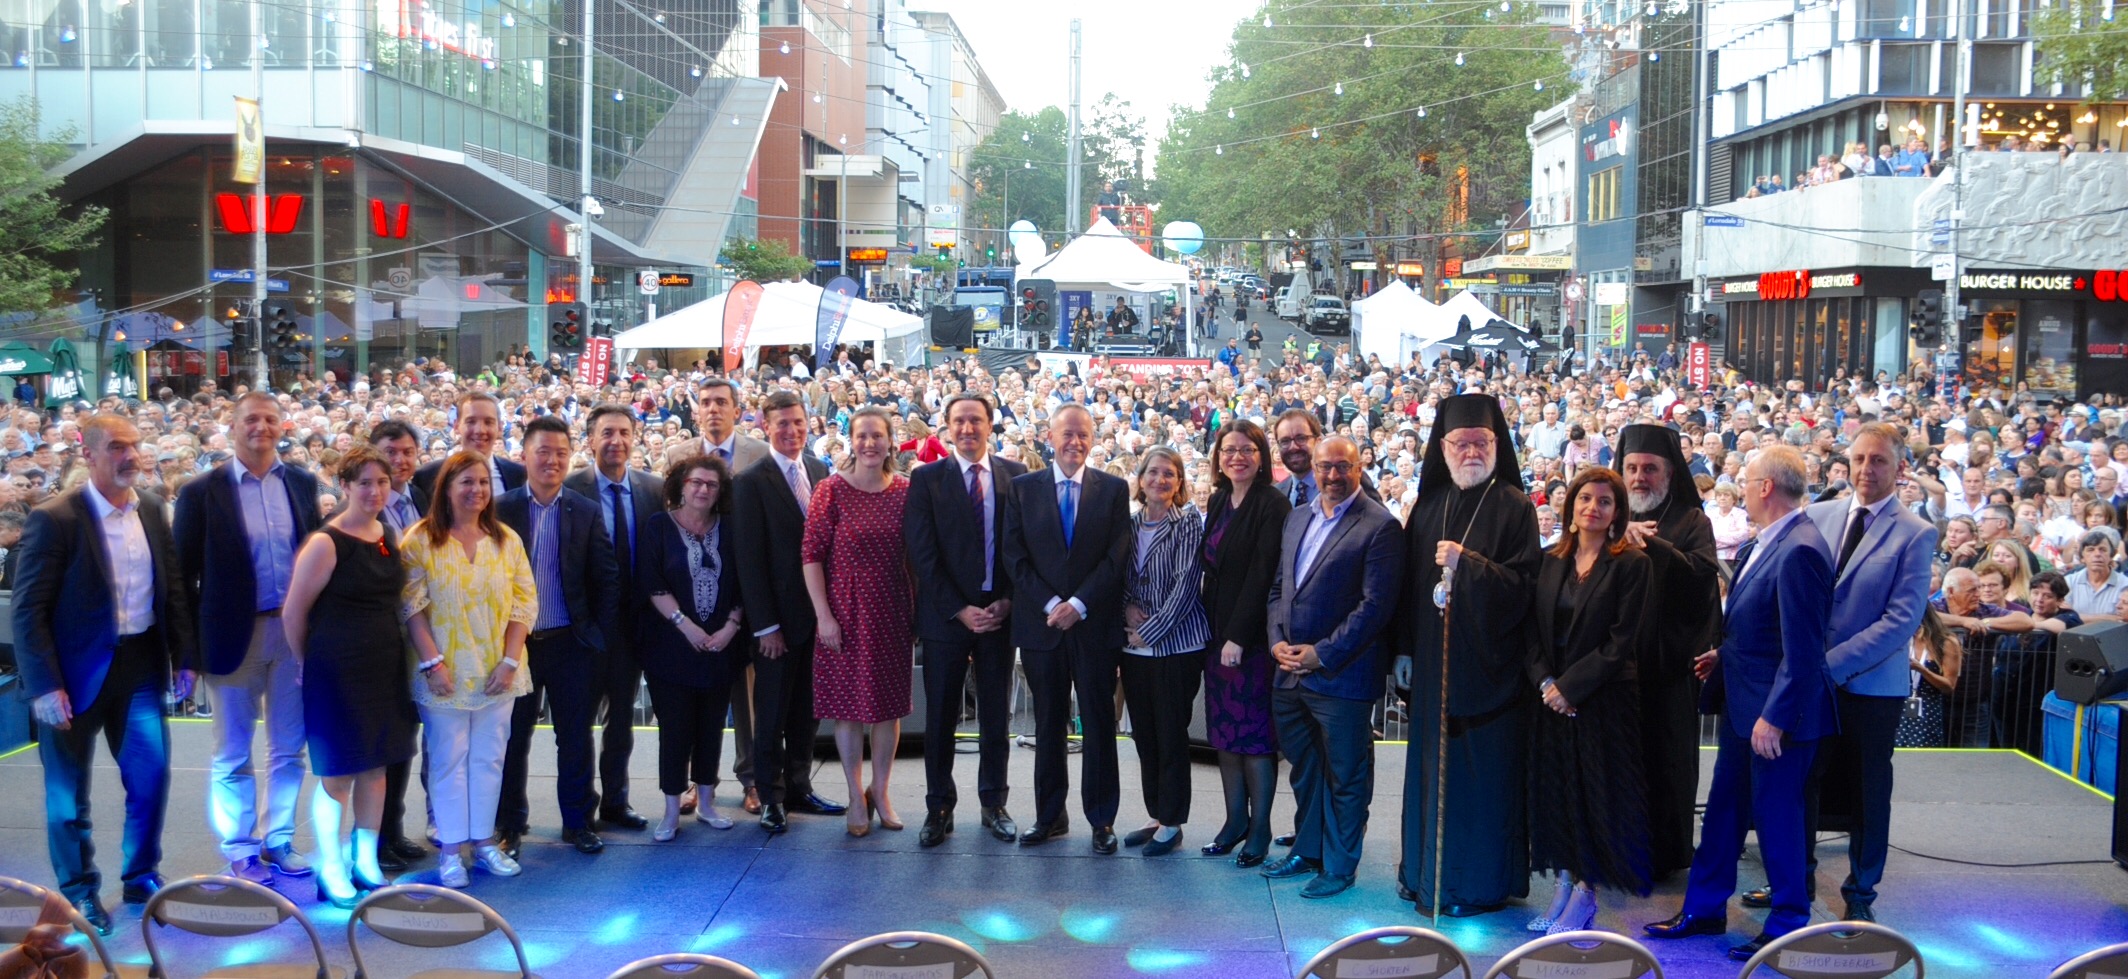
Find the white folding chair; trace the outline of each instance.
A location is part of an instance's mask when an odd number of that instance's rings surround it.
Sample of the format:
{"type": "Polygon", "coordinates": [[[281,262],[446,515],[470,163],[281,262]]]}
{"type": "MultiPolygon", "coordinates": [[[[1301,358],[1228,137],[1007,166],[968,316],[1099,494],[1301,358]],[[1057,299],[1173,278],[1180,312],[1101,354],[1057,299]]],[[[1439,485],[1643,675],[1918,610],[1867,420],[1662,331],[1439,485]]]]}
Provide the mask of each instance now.
{"type": "Polygon", "coordinates": [[[422,884],[401,884],[373,890],[350,913],[347,926],[347,944],[355,966],[355,979],[376,975],[368,969],[356,939],[358,923],[377,935],[405,946],[434,949],[464,945],[497,932],[504,936],[510,944],[518,966],[516,971],[476,970],[454,967],[424,971],[406,979],[423,977],[466,979],[515,976],[519,979],[534,979],[522,942],[501,915],[488,905],[457,890],[422,884]]]}
{"type": "MultiPolygon", "coordinates": [[[[0,875],[0,945],[19,945],[40,920],[48,899],[56,893],[40,886],[0,875]]],[[[112,979],[117,976],[117,968],[96,931],[77,910],[60,899],[56,904],[66,907],[71,926],[87,938],[105,977],[112,979]]]]}
{"type": "Polygon", "coordinates": [[[1836,921],[1809,926],[1772,940],[1747,962],[1738,977],[1746,979],[1763,967],[1790,979],[1884,979],[1911,963],[1915,979],[1922,979],[1925,969],[1919,952],[1913,943],[1895,930],[1872,922],[1836,921]]]}
{"type": "Polygon", "coordinates": [[[1355,976],[1393,976],[1402,979],[1439,979],[1454,974],[1470,979],[1473,971],[1467,958],[1451,939],[1437,931],[1413,926],[1387,926],[1362,931],[1336,941],[1309,960],[1296,975],[1297,979],[1343,979],[1355,976]]]}
{"type": "Polygon", "coordinates": [[[2083,954],[2063,964],[2050,973],[2048,979],[2099,979],[2103,977],[2128,975],[2128,942],[2106,946],[2083,954]]]}
{"type": "Polygon", "coordinates": [[[968,979],[975,976],[996,979],[991,966],[979,952],[962,942],[946,936],[923,932],[905,931],[877,935],[854,942],[833,953],[813,975],[813,979],[858,979],[863,976],[902,975],[921,975],[943,979],[968,979]],[[951,967],[949,972],[921,971],[925,967],[951,967]]]}
{"type": "Polygon", "coordinates": [[[695,953],[673,953],[641,959],[624,966],[610,975],[607,979],[762,979],[755,971],[737,963],[719,957],[695,953]]]}
{"type": "Polygon", "coordinates": [[[265,931],[292,919],[300,925],[310,944],[315,961],[306,964],[276,963],[214,966],[210,974],[219,979],[334,979],[343,973],[328,964],[323,944],[313,924],[292,902],[270,888],[234,877],[209,875],[191,877],[167,884],[150,899],[143,910],[141,928],[154,976],[169,979],[171,974],[155,935],[164,928],[174,928],[199,936],[222,938],[242,937],[265,931]]]}
{"type": "Polygon", "coordinates": [[[1635,979],[1652,973],[1655,979],[1663,979],[1662,968],[1652,952],[1638,941],[1616,933],[1591,930],[1582,930],[1541,937],[1516,948],[1498,961],[1485,975],[1484,979],[1537,979],[1567,975],[1601,975],[1618,979],[1635,979]]]}

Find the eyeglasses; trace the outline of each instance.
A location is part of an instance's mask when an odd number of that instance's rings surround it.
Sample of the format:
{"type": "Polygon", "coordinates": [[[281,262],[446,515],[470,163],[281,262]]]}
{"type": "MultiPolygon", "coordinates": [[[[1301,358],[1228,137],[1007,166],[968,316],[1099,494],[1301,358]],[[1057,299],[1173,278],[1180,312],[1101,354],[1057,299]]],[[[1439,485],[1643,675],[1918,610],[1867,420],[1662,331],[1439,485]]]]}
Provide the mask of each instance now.
{"type": "Polygon", "coordinates": [[[1354,463],[1346,462],[1316,462],[1313,466],[1314,472],[1333,475],[1345,475],[1351,473],[1355,467],[1354,463]]]}
{"type": "Polygon", "coordinates": [[[1282,438],[1277,440],[1277,444],[1283,448],[1303,448],[1311,446],[1316,440],[1316,436],[1308,435],[1282,438]]]}
{"type": "Polygon", "coordinates": [[[1260,454],[1258,449],[1252,444],[1243,444],[1241,445],[1223,447],[1218,451],[1222,457],[1235,458],[1253,458],[1260,454]]]}
{"type": "Polygon", "coordinates": [[[1495,439],[1488,437],[1479,439],[1446,440],[1445,445],[1451,451],[1468,454],[1480,452],[1491,451],[1495,444],[1495,439]]]}

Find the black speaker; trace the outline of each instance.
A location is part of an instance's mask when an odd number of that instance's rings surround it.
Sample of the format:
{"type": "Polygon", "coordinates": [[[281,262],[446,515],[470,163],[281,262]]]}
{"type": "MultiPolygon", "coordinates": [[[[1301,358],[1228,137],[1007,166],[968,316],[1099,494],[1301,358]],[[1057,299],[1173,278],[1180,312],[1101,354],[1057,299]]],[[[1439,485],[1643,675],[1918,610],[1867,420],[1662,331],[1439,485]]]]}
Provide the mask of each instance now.
{"type": "Polygon", "coordinates": [[[932,306],[929,311],[929,331],[932,345],[949,349],[960,349],[972,346],[974,341],[973,312],[972,307],[932,306]]]}
{"type": "Polygon", "coordinates": [[[2128,751],[2117,751],[2113,832],[2112,837],[2112,858],[2124,868],[2128,868],[2128,751]]]}
{"type": "Polygon", "coordinates": [[[2065,631],[2058,639],[2055,691],[2058,696],[2073,703],[2091,705],[2128,689],[2128,623],[2094,623],[2065,631]]]}

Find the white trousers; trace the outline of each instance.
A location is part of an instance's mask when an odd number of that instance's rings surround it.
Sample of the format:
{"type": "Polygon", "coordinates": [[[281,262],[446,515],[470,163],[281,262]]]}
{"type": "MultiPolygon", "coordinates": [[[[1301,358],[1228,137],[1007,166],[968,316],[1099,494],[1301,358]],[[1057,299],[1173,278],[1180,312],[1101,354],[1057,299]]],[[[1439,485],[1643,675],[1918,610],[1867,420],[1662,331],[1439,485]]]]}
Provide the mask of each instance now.
{"type": "Polygon", "coordinates": [[[427,791],[439,840],[448,847],[460,842],[486,840],[493,835],[514,699],[499,699],[484,707],[472,710],[424,706],[419,709],[424,725],[424,746],[428,769],[427,791]]]}
{"type": "Polygon", "coordinates": [[[203,676],[214,711],[213,730],[215,739],[207,797],[209,821],[224,859],[234,862],[258,855],[262,849],[290,845],[307,771],[301,668],[290,652],[279,616],[259,616],[252,622],[252,640],[242,664],[230,674],[203,676]],[[259,790],[253,764],[253,735],[262,716],[265,722],[267,751],[264,819],[260,818],[259,790]]]}

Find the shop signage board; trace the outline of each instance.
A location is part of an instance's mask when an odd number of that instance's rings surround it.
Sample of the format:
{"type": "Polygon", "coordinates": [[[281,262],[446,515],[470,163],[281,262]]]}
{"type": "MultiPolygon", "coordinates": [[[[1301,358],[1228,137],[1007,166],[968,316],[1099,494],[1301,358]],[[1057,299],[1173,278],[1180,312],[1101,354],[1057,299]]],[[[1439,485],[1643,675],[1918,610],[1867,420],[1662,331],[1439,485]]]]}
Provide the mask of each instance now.
{"type": "Polygon", "coordinates": [[[1621,282],[1603,282],[1595,284],[1595,304],[1605,306],[1623,306],[1628,303],[1630,294],[1630,284],[1621,282]]]}

